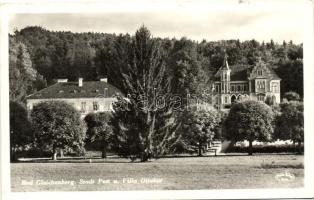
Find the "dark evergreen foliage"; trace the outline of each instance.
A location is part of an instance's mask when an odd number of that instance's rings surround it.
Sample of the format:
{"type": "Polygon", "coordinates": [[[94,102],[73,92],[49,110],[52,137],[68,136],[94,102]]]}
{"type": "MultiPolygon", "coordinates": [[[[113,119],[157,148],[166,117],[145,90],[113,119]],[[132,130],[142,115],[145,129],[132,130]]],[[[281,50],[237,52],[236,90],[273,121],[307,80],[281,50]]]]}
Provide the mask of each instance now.
{"type": "MultiPolygon", "coordinates": [[[[188,91],[199,93],[206,90],[212,78],[212,74],[218,70],[222,63],[224,52],[227,52],[229,65],[233,65],[254,64],[259,56],[273,68],[282,80],[281,94],[290,91],[297,92],[303,98],[303,44],[297,45],[292,42],[279,44],[272,41],[259,43],[255,40],[246,41],[232,40],[224,40],[212,42],[203,41],[199,43],[185,38],[180,39],[154,38],[154,40],[158,41],[163,52],[166,63],[165,73],[172,79],[172,93],[180,93],[188,91]]],[[[10,41],[14,41],[25,45],[25,52],[29,53],[29,62],[25,62],[27,67],[31,61],[31,66],[49,85],[54,83],[54,79],[67,77],[71,80],[76,81],[78,77],[82,77],[86,80],[96,80],[101,77],[107,76],[109,82],[124,92],[126,92],[122,81],[121,72],[126,70],[133,57],[133,52],[131,47],[134,37],[127,34],[120,34],[120,35],[101,33],[79,33],[50,31],[38,26],[30,26],[15,32],[14,34],[10,36],[10,41]]],[[[11,58],[15,56],[14,51],[10,51],[10,67],[15,65],[11,58]]],[[[40,82],[35,89],[45,87],[40,82]]],[[[34,90],[28,90],[25,94],[30,94],[34,90]]]]}

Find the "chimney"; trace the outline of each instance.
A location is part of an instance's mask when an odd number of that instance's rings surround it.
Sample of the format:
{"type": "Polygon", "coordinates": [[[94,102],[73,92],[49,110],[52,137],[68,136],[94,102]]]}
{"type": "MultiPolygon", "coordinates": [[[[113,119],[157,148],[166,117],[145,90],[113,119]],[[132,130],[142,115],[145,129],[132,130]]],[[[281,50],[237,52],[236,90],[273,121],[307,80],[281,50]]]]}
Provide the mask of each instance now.
{"type": "Polygon", "coordinates": [[[69,79],[57,79],[57,83],[66,83],[68,80],[69,79]]]}
{"type": "Polygon", "coordinates": [[[106,82],[106,84],[108,80],[106,79],[108,78],[100,78],[101,83],[102,82],[106,82]]]}
{"type": "Polygon", "coordinates": [[[83,78],[79,78],[79,87],[82,87],[83,85],[83,78]]]}

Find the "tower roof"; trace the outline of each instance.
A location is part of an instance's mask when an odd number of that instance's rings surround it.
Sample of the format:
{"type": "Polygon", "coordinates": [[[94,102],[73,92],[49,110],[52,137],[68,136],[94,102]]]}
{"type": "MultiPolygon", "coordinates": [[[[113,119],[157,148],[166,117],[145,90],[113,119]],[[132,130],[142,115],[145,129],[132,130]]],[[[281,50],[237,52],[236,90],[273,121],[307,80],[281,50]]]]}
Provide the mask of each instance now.
{"type": "Polygon", "coordinates": [[[225,69],[229,70],[229,65],[228,64],[227,57],[228,57],[226,53],[225,52],[223,63],[221,69],[225,69]]]}

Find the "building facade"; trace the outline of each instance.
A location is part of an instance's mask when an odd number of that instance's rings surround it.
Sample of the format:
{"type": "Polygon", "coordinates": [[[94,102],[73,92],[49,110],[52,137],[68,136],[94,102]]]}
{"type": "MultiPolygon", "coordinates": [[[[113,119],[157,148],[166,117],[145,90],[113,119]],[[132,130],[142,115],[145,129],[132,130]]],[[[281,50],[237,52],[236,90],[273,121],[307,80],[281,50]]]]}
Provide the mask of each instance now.
{"type": "Polygon", "coordinates": [[[266,101],[267,98],[274,102],[280,103],[280,79],[275,72],[260,59],[255,65],[241,65],[229,66],[228,63],[226,54],[224,58],[223,65],[219,69],[214,76],[214,82],[212,86],[213,96],[212,102],[214,106],[218,109],[229,109],[232,103],[237,101],[246,100],[266,101]]]}
{"type": "Polygon", "coordinates": [[[116,95],[123,95],[117,88],[107,83],[107,78],[101,79],[98,81],[85,81],[81,78],[79,78],[78,82],[68,82],[67,79],[58,79],[57,83],[35,93],[27,97],[27,106],[28,110],[32,110],[34,105],[44,101],[63,101],[73,106],[81,113],[81,117],[83,118],[89,113],[104,112],[108,112],[112,111],[112,104],[117,100],[116,95]]]}

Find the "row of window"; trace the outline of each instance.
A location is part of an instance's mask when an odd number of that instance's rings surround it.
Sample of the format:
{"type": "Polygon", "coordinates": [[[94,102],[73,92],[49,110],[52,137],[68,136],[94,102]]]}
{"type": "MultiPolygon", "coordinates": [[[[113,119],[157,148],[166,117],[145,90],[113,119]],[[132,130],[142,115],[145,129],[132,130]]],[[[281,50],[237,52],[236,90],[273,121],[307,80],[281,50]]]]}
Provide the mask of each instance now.
{"type": "MultiPolygon", "coordinates": [[[[264,80],[260,80],[256,82],[257,86],[257,88],[259,91],[263,90],[263,92],[266,88],[266,81],[264,80]]],[[[271,92],[275,93],[279,93],[279,84],[277,83],[271,83],[271,92]]]]}
{"type": "MultiPolygon", "coordinates": [[[[93,102],[93,109],[94,111],[98,111],[99,109],[99,103],[97,102],[93,102]]],[[[86,110],[86,102],[81,102],[81,112],[85,112],[86,110]]]]}
{"type": "Polygon", "coordinates": [[[262,76],[263,75],[263,71],[261,70],[257,70],[257,74],[258,76],[262,76]]]}
{"type": "Polygon", "coordinates": [[[258,80],[260,81],[256,81],[257,89],[265,89],[266,88],[266,84],[265,80],[258,80]]]}
{"type": "MultiPolygon", "coordinates": [[[[239,85],[231,85],[230,88],[232,92],[240,92],[247,91],[247,85],[243,84],[239,85]]],[[[224,84],[222,86],[222,91],[223,91],[227,90],[227,86],[228,85],[224,84]]],[[[216,92],[219,92],[219,85],[216,85],[216,92]]]]}
{"type": "Polygon", "coordinates": [[[235,92],[243,91],[247,91],[247,85],[242,84],[240,85],[231,85],[231,91],[237,91],[235,92]]]}
{"type": "Polygon", "coordinates": [[[265,100],[265,96],[263,95],[257,95],[257,100],[260,101],[264,101],[265,100]]]}
{"type": "MultiPolygon", "coordinates": [[[[231,84],[230,87],[230,91],[235,92],[243,92],[248,91],[248,86],[245,84],[239,84],[235,85],[231,84]]],[[[265,91],[266,89],[266,81],[264,80],[257,80],[256,83],[256,87],[257,91],[265,91]]],[[[271,92],[275,93],[279,93],[279,84],[277,83],[271,83],[271,92]]],[[[229,89],[227,84],[222,84],[221,87],[222,85],[221,91],[225,91],[229,89]]],[[[215,87],[215,91],[218,92],[219,92],[219,85],[216,85],[215,87]]]]}

